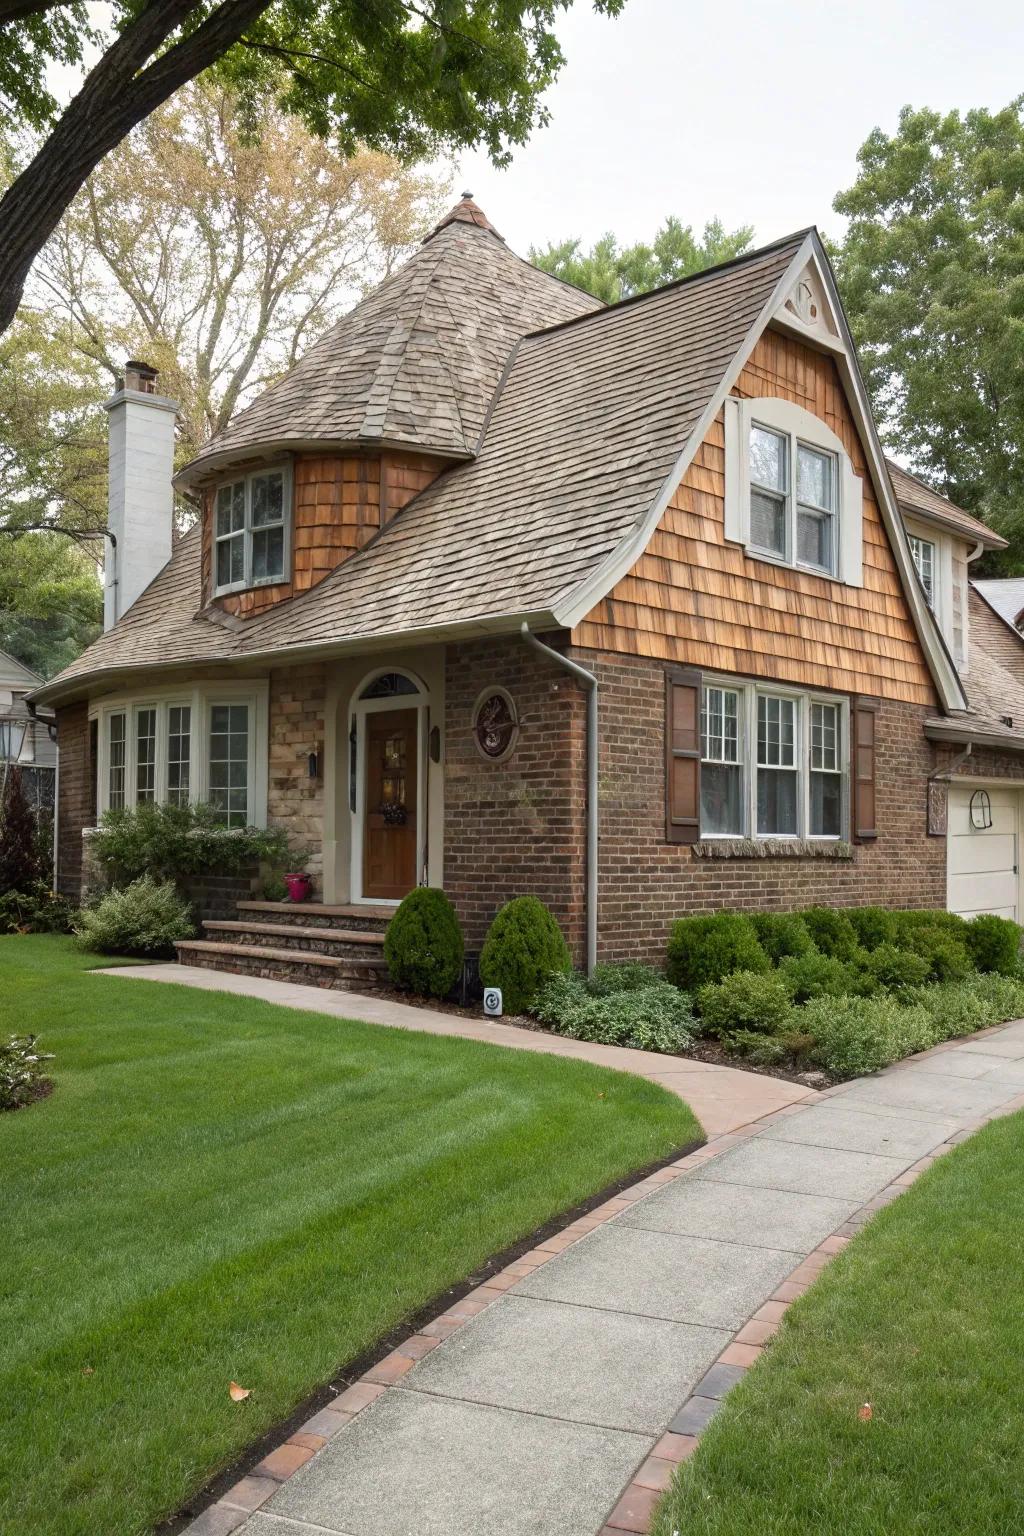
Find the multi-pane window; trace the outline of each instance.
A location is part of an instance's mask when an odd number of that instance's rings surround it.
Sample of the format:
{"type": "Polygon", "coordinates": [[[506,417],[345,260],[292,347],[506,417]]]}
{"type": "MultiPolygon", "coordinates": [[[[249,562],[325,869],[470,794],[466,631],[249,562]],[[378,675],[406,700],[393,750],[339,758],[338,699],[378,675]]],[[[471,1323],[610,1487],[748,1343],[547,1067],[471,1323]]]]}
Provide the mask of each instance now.
{"type": "Polygon", "coordinates": [[[794,435],[772,430],[755,423],[750,428],[748,459],[750,486],[750,546],[786,562],[831,575],[836,570],[838,493],[836,456],[803,442],[794,435]]]}
{"type": "Polygon", "coordinates": [[[809,834],[816,837],[840,837],[842,820],[843,782],[841,747],[841,716],[839,705],[812,701],[810,708],[809,834]]]}
{"type": "Polygon", "coordinates": [[[248,824],[249,792],[249,710],[245,704],[214,704],[210,711],[209,764],[210,803],[216,810],[220,819],[229,827],[244,826],[248,824]]]}
{"type": "Polygon", "coordinates": [[[136,740],[135,745],[135,793],[136,803],[156,800],[156,749],[157,713],[155,708],[140,708],[135,713],[136,740]]]}
{"type": "Polygon", "coordinates": [[[934,608],[935,602],[935,543],[914,535],[909,535],[909,542],[914,563],[923,588],[929,607],[934,608]]]}
{"type": "Polygon", "coordinates": [[[218,488],[214,509],[215,584],[218,591],[284,580],[286,576],[287,548],[287,474],[281,468],[253,474],[218,488]]]}
{"type": "Polygon", "coordinates": [[[126,799],[126,716],[123,712],[108,716],[108,805],[110,809],[121,809],[125,807],[126,799]]]}
{"type": "Polygon", "coordinates": [[[796,737],[796,702],[791,698],[759,694],[757,699],[757,832],[765,836],[795,836],[798,832],[798,802],[799,780],[796,737]]]}
{"type": "Polygon", "coordinates": [[[176,805],[186,805],[190,797],[191,721],[191,707],[186,705],[175,705],[168,708],[167,785],[167,801],[176,805]]]}
{"type": "Polygon", "coordinates": [[[703,689],[701,717],[701,828],[708,835],[742,835],[744,824],[740,697],[737,691],[717,686],[708,686],[703,689]]]}

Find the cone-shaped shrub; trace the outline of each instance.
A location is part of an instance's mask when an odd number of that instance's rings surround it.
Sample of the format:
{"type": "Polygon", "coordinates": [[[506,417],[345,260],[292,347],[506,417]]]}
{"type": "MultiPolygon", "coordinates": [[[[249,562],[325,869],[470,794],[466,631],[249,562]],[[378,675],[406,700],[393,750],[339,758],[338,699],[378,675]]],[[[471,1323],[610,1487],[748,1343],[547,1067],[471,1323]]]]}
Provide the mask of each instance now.
{"type": "Polygon", "coordinates": [[[527,896],[513,899],[497,913],[489,929],[480,957],[480,977],[485,986],[501,988],[504,1008],[507,1013],[521,1013],[530,1007],[544,982],[553,974],[571,969],[571,959],[567,945],[555,919],[538,897],[527,896]]]}
{"type": "Polygon", "coordinates": [[[447,996],[460,976],[464,958],[464,940],[458,919],[450,901],[440,889],[420,887],[410,892],[401,902],[389,924],[385,938],[384,955],[391,981],[422,996],[442,998],[447,996]]]}

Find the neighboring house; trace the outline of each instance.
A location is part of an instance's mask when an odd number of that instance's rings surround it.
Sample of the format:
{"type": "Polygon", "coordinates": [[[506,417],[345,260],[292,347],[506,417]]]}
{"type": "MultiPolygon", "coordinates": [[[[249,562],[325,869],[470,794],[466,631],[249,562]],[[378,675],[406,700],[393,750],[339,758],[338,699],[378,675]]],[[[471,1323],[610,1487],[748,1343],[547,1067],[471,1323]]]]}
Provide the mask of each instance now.
{"type": "Polygon", "coordinates": [[[0,651],[0,780],[13,762],[22,768],[24,786],[31,802],[40,807],[53,808],[53,781],[57,758],[56,740],[52,733],[53,711],[42,707],[37,716],[26,701],[29,695],[43,683],[42,677],[6,652],[0,651]]]}
{"type": "Polygon", "coordinates": [[[172,544],[173,403],[158,395],[152,371],[131,363],[111,412],[111,514],[118,564],[108,570],[108,632],[36,697],[57,707],[62,751],[61,886],[72,893],[82,878],[82,833],[104,809],[157,798],[211,800],[227,826],[265,822],[288,829],[306,851],[324,901],[357,914],[384,911],[418,882],[444,886],[476,949],[499,904],[532,892],[551,906],[579,957],[661,956],[672,917],[718,907],[783,908],[811,903],[945,906],[947,898],[946,774],[953,774],[949,847],[960,785],[1024,783],[1024,735],[964,751],[982,728],[957,669],[972,657],[965,560],[991,533],[894,468],[896,494],[875,431],[833,278],[816,231],[805,231],[694,277],[608,308],[521,261],[466,198],[410,258],[206,446],[176,482],[202,509],[197,526],[172,544]]]}

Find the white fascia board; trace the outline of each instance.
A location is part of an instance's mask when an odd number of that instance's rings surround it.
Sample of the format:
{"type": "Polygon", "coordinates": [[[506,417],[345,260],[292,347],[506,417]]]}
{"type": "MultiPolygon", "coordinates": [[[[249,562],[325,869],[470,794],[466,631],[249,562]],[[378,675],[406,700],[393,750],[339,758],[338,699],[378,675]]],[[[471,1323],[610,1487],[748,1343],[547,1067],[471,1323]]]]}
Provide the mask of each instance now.
{"type": "Polygon", "coordinates": [[[762,334],[773,321],[834,355],[848,400],[863,443],[872,483],[895,556],[903,590],[936,687],[945,710],[965,709],[969,706],[954,663],[920,589],[901,516],[892,490],[838,290],[817,235],[813,230],[805,238],[729,365],[719,386],[683,448],[652,506],[586,581],[559,594],[552,606],[560,626],[573,630],[599,601],[626,575],[645,550],[673,496],[762,334]],[[788,311],[779,316],[793,285],[808,265],[812,264],[823,286],[841,333],[837,339],[803,326],[788,311]]]}

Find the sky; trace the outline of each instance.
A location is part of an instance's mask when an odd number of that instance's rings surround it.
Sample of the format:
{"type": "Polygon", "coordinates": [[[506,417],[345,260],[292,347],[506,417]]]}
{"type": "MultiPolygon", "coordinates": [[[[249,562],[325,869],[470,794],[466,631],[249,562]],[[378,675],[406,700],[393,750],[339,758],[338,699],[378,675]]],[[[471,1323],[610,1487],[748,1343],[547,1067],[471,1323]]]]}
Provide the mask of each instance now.
{"type": "Polygon", "coordinates": [[[650,238],[669,213],[698,228],[717,215],[730,228],[753,223],[759,244],[811,224],[839,236],[843,222],[830,207],[835,194],[856,178],[856,152],[874,126],[893,133],[903,104],[944,109],[1003,106],[1024,90],[1024,5],[1004,0],[860,0],[854,5],[807,0],[630,0],[616,20],[596,15],[587,0],[578,0],[558,29],[567,63],[546,101],[553,120],[499,172],[482,153],[462,156],[455,191],[470,190],[507,241],[520,252],[574,235],[589,243],[610,229],[624,242],[650,238]]]}

